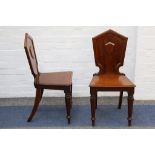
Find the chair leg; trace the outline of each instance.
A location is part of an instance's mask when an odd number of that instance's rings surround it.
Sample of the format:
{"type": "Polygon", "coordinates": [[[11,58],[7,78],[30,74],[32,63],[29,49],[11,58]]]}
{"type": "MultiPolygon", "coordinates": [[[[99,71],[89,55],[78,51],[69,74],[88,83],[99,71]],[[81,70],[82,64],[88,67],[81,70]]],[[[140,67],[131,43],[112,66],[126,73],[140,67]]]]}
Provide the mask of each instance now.
{"type": "Polygon", "coordinates": [[[70,107],[72,110],[72,84],[71,87],[71,100],[70,107]]]}
{"type": "Polygon", "coordinates": [[[27,121],[28,122],[30,122],[35,114],[37,110],[43,94],[43,91],[45,90],[37,88],[36,91],[36,95],[33,108],[31,113],[27,121]]]}
{"type": "Polygon", "coordinates": [[[133,92],[128,92],[128,126],[131,126],[132,124],[132,117],[133,107],[133,103],[134,99],[133,96],[134,92],[132,91],[133,92]]]}
{"type": "Polygon", "coordinates": [[[120,93],[119,100],[118,109],[121,109],[122,102],[123,92],[122,90],[120,93]]]}
{"type": "Polygon", "coordinates": [[[96,105],[96,99],[97,95],[93,92],[90,93],[91,96],[90,96],[91,110],[91,114],[92,126],[95,126],[95,121],[96,117],[95,119],[96,105]]]}
{"type": "Polygon", "coordinates": [[[97,92],[95,95],[95,100],[96,108],[97,110],[97,92]]]}
{"type": "Polygon", "coordinates": [[[41,89],[41,99],[44,91],[44,90],[45,89],[41,89]]]}
{"type": "Polygon", "coordinates": [[[65,98],[66,106],[67,116],[66,117],[68,121],[68,124],[70,124],[71,116],[70,114],[71,110],[71,92],[65,92],[65,98]]]}

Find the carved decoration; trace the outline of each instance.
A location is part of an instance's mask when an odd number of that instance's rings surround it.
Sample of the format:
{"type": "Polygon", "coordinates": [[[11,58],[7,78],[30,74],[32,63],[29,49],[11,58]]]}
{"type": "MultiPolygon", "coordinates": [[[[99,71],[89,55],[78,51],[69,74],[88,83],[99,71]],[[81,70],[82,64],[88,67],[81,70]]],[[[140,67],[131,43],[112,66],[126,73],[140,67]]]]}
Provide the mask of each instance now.
{"type": "Polygon", "coordinates": [[[99,68],[99,72],[98,74],[112,73],[117,74],[123,74],[119,72],[119,68],[122,66],[123,66],[125,54],[127,42],[128,38],[112,30],[109,30],[105,32],[101,34],[100,34],[92,39],[93,43],[94,53],[96,66],[100,67],[99,68]]]}

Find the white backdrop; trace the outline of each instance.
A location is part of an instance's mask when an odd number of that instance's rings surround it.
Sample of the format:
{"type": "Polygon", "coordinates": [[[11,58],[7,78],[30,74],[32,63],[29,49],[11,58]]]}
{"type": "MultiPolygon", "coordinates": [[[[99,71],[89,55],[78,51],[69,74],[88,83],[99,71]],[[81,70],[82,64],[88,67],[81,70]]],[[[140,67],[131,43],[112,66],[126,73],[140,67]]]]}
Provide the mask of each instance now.
{"type": "MultiPolygon", "coordinates": [[[[60,27],[0,27],[0,97],[29,97],[34,96],[35,91],[33,85],[33,78],[30,71],[23,46],[24,38],[24,33],[27,32],[33,36],[37,54],[39,64],[39,68],[41,72],[71,70],[74,72],[73,77],[73,96],[89,96],[89,88],[88,86],[92,76],[92,74],[99,70],[95,67],[94,58],[91,38],[96,35],[110,28],[128,37],[128,42],[124,65],[122,69],[131,80],[136,81],[138,88],[135,95],[135,99],[152,99],[155,97],[150,92],[149,97],[145,91],[145,86],[146,88],[150,87],[150,82],[148,86],[146,82],[144,85],[141,79],[141,75],[147,72],[147,67],[140,68],[141,61],[143,56],[143,64],[146,66],[147,63],[154,63],[152,55],[151,54],[150,59],[146,59],[144,54],[140,54],[140,52],[142,47],[141,42],[144,40],[141,37],[142,30],[147,29],[144,35],[151,36],[150,29],[155,31],[155,27],[150,28],[148,27],[107,27],[68,27],[62,26],[60,27]],[[136,73],[134,72],[136,67],[136,73]]],[[[45,91],[44,96],[64,96],[64,94],[60,91],[45,91]]],[[[149,46],[150,40],[147,42],[149,49],[146,48],[145,51],[151,49],[153,55],[153,51],[154,43],[149,46]]],[[[116,95],[119,93],[102,93],[99,95],[116,95]]],[[[152,75],[150,70],[149,74],[151,79],[155,74],[152,75]]]]}

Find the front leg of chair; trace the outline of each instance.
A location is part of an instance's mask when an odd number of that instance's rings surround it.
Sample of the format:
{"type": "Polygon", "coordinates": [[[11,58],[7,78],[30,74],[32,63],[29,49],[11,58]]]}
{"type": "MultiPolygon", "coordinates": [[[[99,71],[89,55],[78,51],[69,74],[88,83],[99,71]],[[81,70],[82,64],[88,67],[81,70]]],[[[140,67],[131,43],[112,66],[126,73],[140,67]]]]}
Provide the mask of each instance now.
{"type": "Polygon", "coordinates": [[[66,117],[68,121],[68,124],[70,124],[71,118],[71,113],[70,115],[71,109],[71,92],[69,91],[70,92],[65,92],[65,98],[66,106],[67,116],[66,117]]]}
{"type": "Polygon", "coordinates": [[[95,94],[95,100],[96,110],[97,108],[97,91],[95,94]]]}
{"type": "Polygon", "coordinates": [[[30,122],[34,116],[39,106],[39,104],[41,100],[43,93],[43,89],[37,88],[36,91],[36,95],[33,108],[31,113],[27,121],[28,122],[30,122]]]}
{"type": "Polygon", "coordinates": [[[122,90],[120,93],[119,100],[118,109],[121,109],[122,102],[123,92],[122,90]]]}
{"type": "Polygon", "coordinates": [[[131,126],[132,124],[132,116],[133,108],[134,96],[133,98],[134,91],[129,91],[128,94],[128,126],[131,126]]]}
{"type": "Polygon", "coordinates": [[[70,109],[72,109],[72,84],[71,87],[71,98],[70,109]]]}
{"type": "Polygon", "coordinates": [[[97,109],[96,104],[96,99],[97,95],[96,97],[96,92],[95,92],[91,90],[90,91],[90,98],[91,110],[91,114],[92,126],[95,126],[95,119],[96,119],[95,117],[96,107],[97,109]]]}

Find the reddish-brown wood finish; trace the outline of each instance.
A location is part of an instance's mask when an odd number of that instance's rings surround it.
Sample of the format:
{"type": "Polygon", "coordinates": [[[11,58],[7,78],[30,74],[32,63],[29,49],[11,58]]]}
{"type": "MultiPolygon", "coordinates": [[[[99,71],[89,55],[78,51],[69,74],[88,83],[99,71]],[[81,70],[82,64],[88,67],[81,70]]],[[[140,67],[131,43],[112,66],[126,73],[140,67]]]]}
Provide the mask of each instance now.
{"type": "Polygon", "coordinates": [[[94,74],[89,86],[90,88],[90,92],[91,98],[90,96],[91,108],[91,117],[93,127],[95,124],[95,114],[97,107],[97,92],[100,91],[119,91],[120,93],[118,108],[119,109],[121,109],[123,93],[125,90],[128,94],[128,126],[131,126],[132,115],[133,105],[133,101],[134,101],[133,97],[135,85],[126,77],[124,73],[120,73],[119,70],[120,67],[123,66],[126,48],[128,38],[112,30],[109,30],[105,32],[101,34],[100,34],[92,39],[94,52],[95,62],[96,66],[99,67],[99,72],[94,74]]]}
{"type": "Polygon", "coordinates": [[[71,117],[70,112],[71,114],[72,100],[72,73],[71,71],[65,72],[60,72],[44,73],[40,73],[38,69],[38,64],[36,54],[32,37],[28,34],[26,33],[25,35],[24,46],[27,57],[30,67],[32,74],[34,78],[34,85],[36,89],[36,95],[33,108],[31,113],[27,121],[30,122],[35,114],[39,106],[40,101],[41,101],[44,89],[48,89],[63,90],[65,94],[65,98],[67,115],[68,124],[70,124],[71,117]]]}

